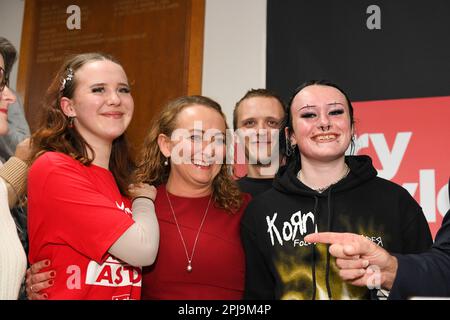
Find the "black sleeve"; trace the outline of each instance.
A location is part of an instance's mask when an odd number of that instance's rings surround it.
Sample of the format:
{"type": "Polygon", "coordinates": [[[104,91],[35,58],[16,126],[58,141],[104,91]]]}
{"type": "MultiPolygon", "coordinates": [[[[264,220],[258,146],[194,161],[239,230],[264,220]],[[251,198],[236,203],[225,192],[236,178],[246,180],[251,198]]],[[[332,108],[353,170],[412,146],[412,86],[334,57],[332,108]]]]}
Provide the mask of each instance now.
{"type": "Polygon", "coordinates": [[[241,224],[241,239],[245,253],[246,261],[245,284],[244,299],[267,300],[271,300],[275,299],[275,284],[266,260],[262,251],[264,244],[259,244],[257,232],[262,232],[265,230],[258,230],[258,226],[254,218],[259,212],[251,201],[245,212],[241,224]]]}
{"type": "Polygon", "coordinates": [[[408,254],[412,254],[425,252],[431,248],[433,242],[429,226],[422,209],[412,196],[405,190],[403,190],[403,194],[399,203],[403,218],[402,219],[405,223],[401,230],[402,244],[402,248],[401,252],[397,252],[395,253],[408,254]]]}
{"type": "Polygon", "coordinates": [[[396,255],[398,260],[398,265],[397,276],[390,292],[389,299],[405,299],[412,296],[421,296],[450,297],[450,210],[444,218],[443,224],[436,237],[436,240],[432,248],[428,252],[420,254],[402,255],[396,255]]]}

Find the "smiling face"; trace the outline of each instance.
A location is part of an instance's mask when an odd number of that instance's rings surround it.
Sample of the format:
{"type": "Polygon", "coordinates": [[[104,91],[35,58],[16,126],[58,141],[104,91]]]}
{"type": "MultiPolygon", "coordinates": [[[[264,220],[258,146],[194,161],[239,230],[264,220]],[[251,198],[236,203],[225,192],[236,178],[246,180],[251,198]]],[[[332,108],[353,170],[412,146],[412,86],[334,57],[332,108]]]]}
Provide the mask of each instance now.
{"type": "Polygon", "coordinates": [[[353,130],[350,118],[349,109],[345,96],[337,89],[333,87],[322,85],[312,85],[306,87],[297,93],[291,104],[292,126],[293,132],[290,136],[291,144],[297,144],[302,158],[319,161],[328,162],[343,157],[351,141],[352,131],[353,130]]]}
{"type": "MultiPolygon", "coordinates": [[[[5,86],[0,94],[0,135],[4,135],[7,134],[8,130],[8,120],[7,122],[8,114],[8,109],[9,105],[15,102],[16,98],[12,91],[10,90],[8,86],[5,86]]],[[[0,68],[2,68],[2,71],[4,72],[5,66],[4,59],[2,55],[0,53],[0,68]]],[[[4,77],[7,76],[3,73],[3,78],[4,77]]]]}
{"type": "Polygon", "coordinates": [[[273,153],[278,153],[278,135],[281,123],[284,116],[284,112],[283,107],[277,99],[270,97],[265,97],[264,96],[247,98],[241,102],[237,110],[237,120],[238,134],[245,143],[245,154],[250,164],[269,164],[273,153]]]}
{"type": "Polygon", "coordinates": [[[71,117],[75,117],[74,121],[74,125],[77,130],[90,145],[96,145],[106,143],[112,143],[112,141],[124,133],[131,120],[134,108],[134,103],[130,91],[126,74],[121,66],[109,60],[101,60],[87,63],[75,72],[75,89],[73,99],[61,98],[61,106],[66,116],[71,117]]]}
{"type": "Polygon", "coordinates": [[[176,127],[171,137],[160,135],[159,142],[161,150],[166,157],[170,157],[170,171],[169,180],[173,189],[182,190],[211,190],[214,178],[218,175],[224,161],[226,147],[225,140],[226,125],[224,119],[220,113],[212,108],[206,106],[195,104],[183,108],[176,118],[176,127]]]}

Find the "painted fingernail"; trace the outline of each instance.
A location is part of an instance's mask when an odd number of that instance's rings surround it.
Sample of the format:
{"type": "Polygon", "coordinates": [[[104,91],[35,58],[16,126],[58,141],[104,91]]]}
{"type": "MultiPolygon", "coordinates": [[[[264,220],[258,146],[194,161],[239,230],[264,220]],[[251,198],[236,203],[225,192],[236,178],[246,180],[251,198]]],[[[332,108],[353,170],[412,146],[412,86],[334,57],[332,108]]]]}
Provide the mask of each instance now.
{"type": "Polygon", "coordinates": [[[56,272],[55,271],[51,271],[50,273],[50,277],[53,278],[56,276],[56,272]]]}
{"type": "Polygon", "coordinates": [[[49,266],[50,264],[50,260],[45,260],[44,264],[46,265],[44,266],[49,266]]]}
{"type": "Polygon", "coordinates": [[[54,280],[49,280],[48,283],[51,287],[54,283],[54,280]]]}
{"type": "Polygon", "coordinates": [[[47,294],[43,294],[43,298],[46,299],[48,299],[48,295],[47,294]]]}

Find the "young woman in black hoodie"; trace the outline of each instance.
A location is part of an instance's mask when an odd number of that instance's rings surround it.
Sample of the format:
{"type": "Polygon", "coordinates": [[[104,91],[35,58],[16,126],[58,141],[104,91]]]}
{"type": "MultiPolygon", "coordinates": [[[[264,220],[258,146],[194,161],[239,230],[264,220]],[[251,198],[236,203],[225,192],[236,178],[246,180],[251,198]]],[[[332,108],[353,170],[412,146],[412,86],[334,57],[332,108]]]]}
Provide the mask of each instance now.
{"type": "MultiPolygon", "coordinates": [[[[286,110],[287,115],[280,134],[282,150],[286,157],[286,165],[281,167],[275,178],[273,188],[255,198],[248,206],[241,224],[241,235],[246,255],[245,299],[363,299],[376,298],[378,291],[352,286],[340,280],[335,260],[331,258],[326,245],[309,243],[303,240],[308,233],[325,231],[350,232],[364,235],[390,252],[399,253],[418,253],[426,250],[433,244],[428,225],[421,208],[408,192],[396,184],[378,177],[369,156],[344,156],[352,141],[354,126],[353,108],[347,95],[336,85],[327,81],[307,81],[296,89],[286,110]]],[[[377,289],[375,283],[368,283],[368,288],[377,289]]]]}

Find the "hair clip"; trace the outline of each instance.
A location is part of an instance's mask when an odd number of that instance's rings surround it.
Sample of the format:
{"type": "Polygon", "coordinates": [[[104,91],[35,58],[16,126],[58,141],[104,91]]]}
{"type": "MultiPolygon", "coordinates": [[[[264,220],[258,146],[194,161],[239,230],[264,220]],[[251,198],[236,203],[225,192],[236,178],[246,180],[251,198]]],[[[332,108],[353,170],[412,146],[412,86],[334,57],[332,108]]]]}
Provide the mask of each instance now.
{"type": "Polygon", "coordinates": [[[60,91],[63,91],[65,89],[67,82],[72,81],[74,76],[74,73],[72,68],[68,68],[67,74],[65,78],[63,78],[61,84],[60,91]]]}

